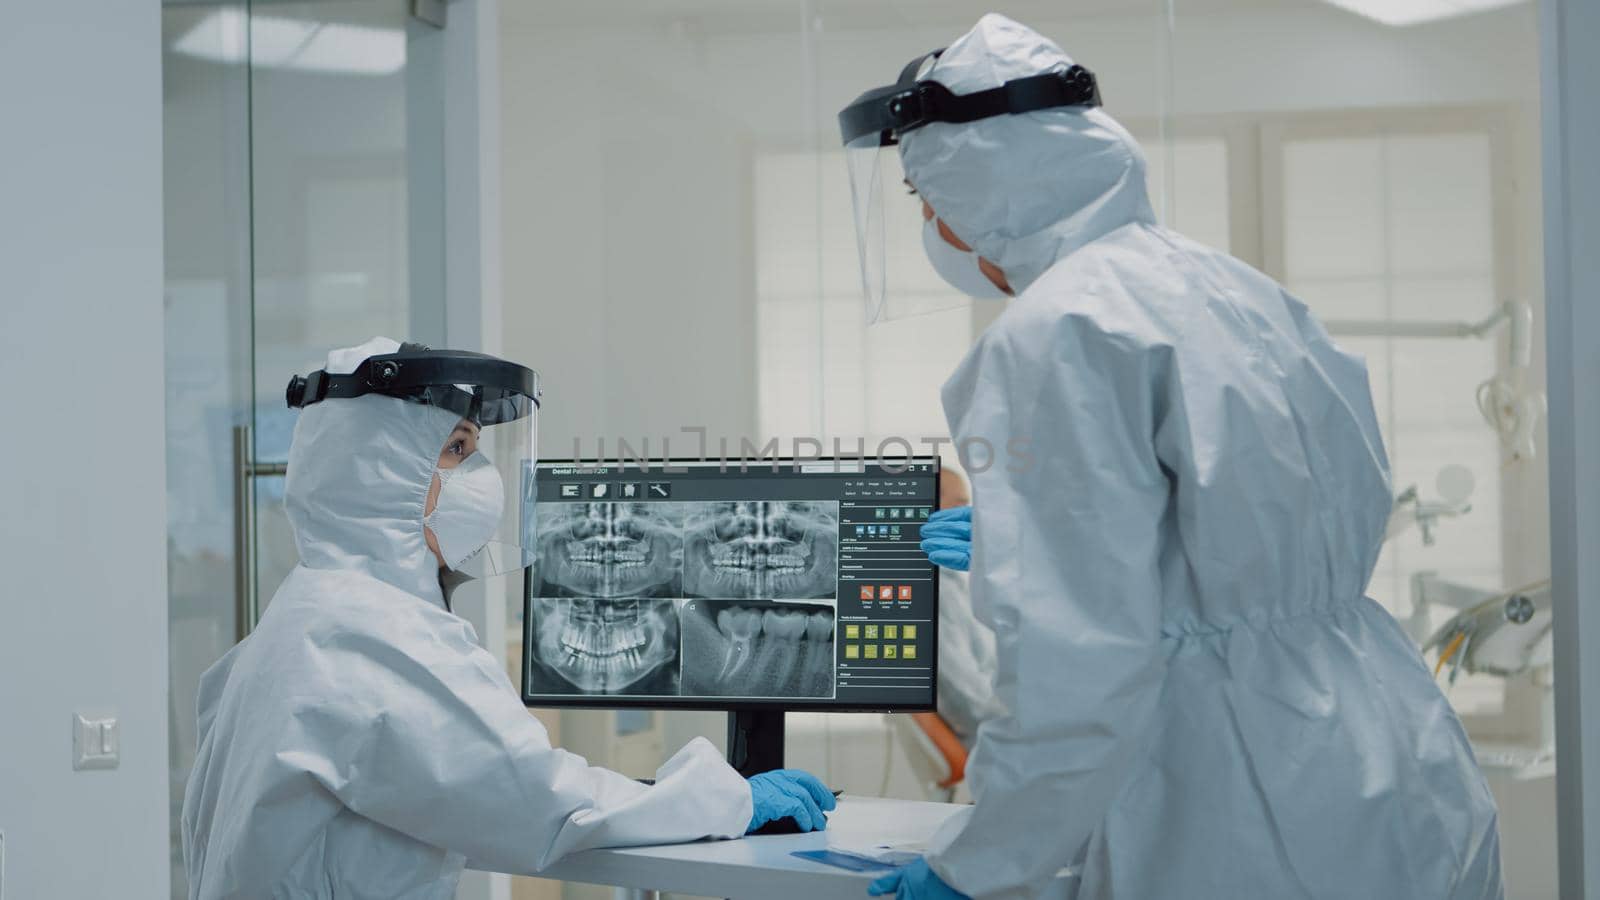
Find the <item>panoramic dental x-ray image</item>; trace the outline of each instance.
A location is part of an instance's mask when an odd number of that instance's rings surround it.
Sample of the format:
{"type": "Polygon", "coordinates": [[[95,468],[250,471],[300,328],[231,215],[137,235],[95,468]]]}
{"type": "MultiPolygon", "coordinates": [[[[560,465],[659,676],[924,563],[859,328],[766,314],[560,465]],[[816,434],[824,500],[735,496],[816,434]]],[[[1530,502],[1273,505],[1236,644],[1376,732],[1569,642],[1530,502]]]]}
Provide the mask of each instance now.
{"type": "Polygon", "coordinates": [[[529,673],[529,687],[532,692],[550,694],[597,693],[643,696],[675,696],[679,691],[679,627],[673,599],[537,598],[535,602],[535,641],[529,673]]]}
{"type": "Polygon", "coordinates": [[[527,686],[529,694],[781,698],[829,698],[835,693],[834,644],[838,574],[839,506],[836,501],[700,501],[692,502],[584,502],[540,504],[536,516],[538,564],[527,686]]]}
{"type": "Polygon", "coordinates": [[[833,600],[837,588],[838,504],[834,502],[717,502],[688,504],[684,520],[684,591],[690,597],[812,600],[833,600]]]}
{"type": "Polygon", "coordinates": [[[606,598],[664,597],[682,596],[682,510],[678,504],[622,503],[549,504],[539,510],[538,532],[540,596],[606,598]]]}

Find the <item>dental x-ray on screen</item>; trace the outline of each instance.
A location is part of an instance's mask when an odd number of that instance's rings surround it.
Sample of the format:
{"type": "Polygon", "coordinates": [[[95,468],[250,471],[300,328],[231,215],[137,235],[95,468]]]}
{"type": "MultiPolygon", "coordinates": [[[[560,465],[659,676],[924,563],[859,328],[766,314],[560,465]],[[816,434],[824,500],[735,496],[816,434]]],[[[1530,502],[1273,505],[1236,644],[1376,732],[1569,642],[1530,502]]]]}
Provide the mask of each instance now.
{"type": "Polygon", "coordinates": [[[700,705],[716,708],[745,702],[827,706],[843,702],[875,708],[923,708],[932,701],[937,584],[931,564],[914,552],[920,523],[935,506],[937,462],[929,460],[892,478],[858,463],[842,471],[803,469],[796,464],[743,470],[703,464],[669,474],[617,467],[540,463],[532,522],[538,555],[525,606],[524,701],[560,705],[700,705]]]}

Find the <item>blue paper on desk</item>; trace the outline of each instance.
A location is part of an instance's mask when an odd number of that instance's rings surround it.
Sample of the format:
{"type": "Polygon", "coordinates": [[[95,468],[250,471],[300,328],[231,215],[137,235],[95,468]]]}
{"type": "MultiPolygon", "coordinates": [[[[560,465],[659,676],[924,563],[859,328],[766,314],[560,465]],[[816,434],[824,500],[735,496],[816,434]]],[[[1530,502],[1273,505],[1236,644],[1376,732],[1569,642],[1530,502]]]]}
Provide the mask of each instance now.
{"type": "Polygon", "coordinates": [[[836,849],[793,851],[791,855],[797,857],[856,872],[878,872],[895,870],[911,863],[920,858],[920,854],[903,851],[887,851],[875,856],[867,856],[836,849]]]}

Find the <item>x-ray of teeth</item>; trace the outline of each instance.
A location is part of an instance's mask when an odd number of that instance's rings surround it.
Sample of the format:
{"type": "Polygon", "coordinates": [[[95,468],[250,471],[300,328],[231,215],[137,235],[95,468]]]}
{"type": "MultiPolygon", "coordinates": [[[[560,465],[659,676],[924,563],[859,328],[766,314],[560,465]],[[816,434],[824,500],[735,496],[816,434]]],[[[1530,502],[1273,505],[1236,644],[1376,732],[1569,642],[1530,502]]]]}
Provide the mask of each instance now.
{"type": "Polygon", "coordinates": [[[815,502],[749,501],[684,503],[683,588],[690,597],[754,599],[831,599],[836,596],[837,578],[839,504],[835,501],[815,502]]]}
{"type": "Polygon", "coordinates": [[[833,697],[835,693],[834,656],[835,609],[796,604],[703,600],[688,600],[681,609],[682,647],[682,687],[684,695],[759,698],[833,697]]]}
{"type": "Polygon", "coordinates": [[[682,596],[682,512],[678,504],[618,503],[541,503],[537,513],[539,596],[556,597],[626,598],[682,596]]]}
{"type": "Polygon", "coordinates": [[[672,599],[611,600],[560,598],[538,598],[533,601],[533,645],[529,650],[528,694],[594,693],[641,696],[676,696],[679,691],[679,624],[672,599]]]}

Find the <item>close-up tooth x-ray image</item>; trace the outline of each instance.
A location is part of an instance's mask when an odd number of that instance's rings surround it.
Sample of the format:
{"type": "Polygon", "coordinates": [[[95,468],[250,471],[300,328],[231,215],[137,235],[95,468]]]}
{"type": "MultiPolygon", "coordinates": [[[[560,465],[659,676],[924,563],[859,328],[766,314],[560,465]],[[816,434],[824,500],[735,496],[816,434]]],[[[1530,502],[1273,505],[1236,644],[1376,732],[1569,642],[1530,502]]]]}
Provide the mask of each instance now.
{"type": "Polygon", "coordinates": [[[580,599],[563,597],[533,599],[533,638],[529,653],[527,688],[529,694],[601,694],[643,696],[676,696],[679,692],[679,625],[674,602],[669,599],[580,599]]]}
{"type": "Polygon", "coordinates": [[[538,597],[625,598],[682,596],[682,513],[681,504],[617,503],[559,503],[539,505],[536,515],[539,589],[538,597]]]}
{"type": "Polygon", "coordinates": [[[836,611],[832,607],[774,602],[689,600],[681,608],[682,647],[682,692],[687,696],[766,698],[831,698],[835,692],[834,632],[836,611]]]}
{"type": "Polygon", "coordinates": [[[751,501],[743,502],[701,502],[685,504],[683,523],[683,589],[688,597],[737,599],[830,600],[836,597],[838,573],[839,506],[837,502],[751,501]]]}

